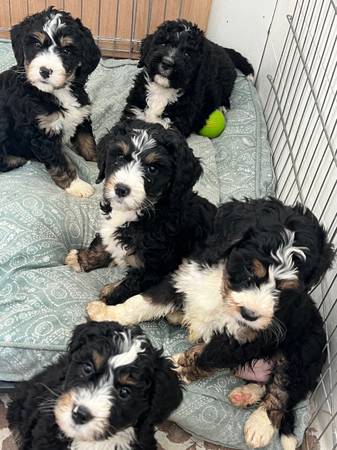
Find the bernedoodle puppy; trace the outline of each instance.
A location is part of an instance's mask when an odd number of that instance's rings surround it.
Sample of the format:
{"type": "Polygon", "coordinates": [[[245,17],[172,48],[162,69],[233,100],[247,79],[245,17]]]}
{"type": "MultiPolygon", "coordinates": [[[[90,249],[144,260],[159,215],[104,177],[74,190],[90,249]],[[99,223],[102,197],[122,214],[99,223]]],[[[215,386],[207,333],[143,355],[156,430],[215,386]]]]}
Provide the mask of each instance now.
{"type": "Polygon", "coordinates": [[[230,99],[237,73],[235,68],[239,69],[246,76],[254,74],[254,70],[247,60],[235,50],[224,48],[208,40],[197,26],[185,20],[165,21],[153,34],[148,36],[142,41],[139,65],[143,69],[136,77],[134,85],[129,94],[122,118],[135,117],[150,122],[160,123],[166,128],[172,125],[179,129],[182,134],[186,136],[198,131],[204,126],[207,119],[214,110],[220,107],[230,108],[230,99]]]}
{"type": "Polygon", "coordinates": [[[100,302],[91,303],[89,310],[91,318],[97,320],[115,320],[123,324],[133,324],[141,321],[168,315],[170,320],[184,324],[188,329],[190,341],[199,343],[183,354],[175,355],[174,360],[182,379],[188,382],[206,376],[215,369],[223,368],[238,369],[260,359],[266,359],[271,365],[271,374],[268,381],[263,384],[250,383],[233,391],[229,398],[235,406],[248,406],[260,402],[259,406],[248,419],[244,428],[245,438],[248,446],[255,448],[266,446],[272,440],[275,430],[279,430],[284,450],[294,450],[297,443],[294,434],[295,421],[293,408],[315,388],[326,357],[325,346],[326,340],[321,316],[308,292],[319,282],[332,263],[334,252],[325,231],[312,213],[301,205],[285,206],[277,199],[232,201],[221,206],[216,215],[214,229],[210,235],[203,250],[196,252],[184,262],[172,276],[167,278],[158,286],[127,300],[123,305],[107,306],[100,302]]]}
{"type": "Polygon", "coordinates": [[[177,374],[173,371],[170,361],[163,357],[161,351],[155,349],[138,327],[125,328],[116,323],[101,323],[89,322],[75,327],[67,353],[61,356],[56,363],[52,364],[30,380],[18,385],[12,402],[9,407],[8,418],[10,428],[18,433],[18,442],[20,450],[141,450],[153,450],[157,449],[154,434],[154,427],[166,419],[179,405],[182,399],[182,393],[177,374]]]}
{"type": "Polygon", "coordinates": [[[90,116],[90,101],[85,90],[85,84],[89,75],[99,63],[100,53],[89,29],[83,26],[80,20],[72,18],[71,14],[51,8],[28,17],[11,29],[11,39],[17,65],[0,74],[0,172],[8,171],[21,166],[32,159],[42,162],[57,185],[73,196],[87,197],[93,194],[94,190],[89,184],[78,178],[74,164],[63,151],[62,144],[71,142],[75,151],[91,162],[96,160],[96,149],[92,131],[90,116]]]}
{"type": "Polygon", "coordinates": [[[98,144],[99,181],[105,179],[101,208],[103,215],[100,229],[88,249],[71,250],[66,259],[66,263],[76,271],[89,271],[112,264],[126,269],[126,276],[122,281],[105,286],[101,292],[101,298],[109,305],[120,303],[160,282],[164,276],[175,270],[186,256],[197,246],[202,244],[209,232],[212,225],[216,207],[205,199],[197,195],[192,189],[202,173],[200,161],[193,154],[186,141],[178,131],[171,129],[166,131],[160,124],[148,124],[138,120],[117,124],[98,144]]]}

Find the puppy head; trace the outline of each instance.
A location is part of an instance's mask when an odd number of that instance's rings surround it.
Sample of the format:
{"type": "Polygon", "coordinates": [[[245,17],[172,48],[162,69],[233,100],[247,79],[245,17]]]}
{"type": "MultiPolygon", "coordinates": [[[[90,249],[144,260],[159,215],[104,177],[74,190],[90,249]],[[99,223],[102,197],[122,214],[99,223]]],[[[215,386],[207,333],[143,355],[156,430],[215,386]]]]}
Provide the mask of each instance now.
{"type": "Polygon", "coordinates": [[[88,441],[103,440],[131,427],[140,426],[145,422],[152,426],[164,420],[180,403],[182,396],[178,379],[168,360],[161,356],[161,352],[154,349],[138,327],[128,329],[113,322],[90,322],[76,327],[69,348],[68,368],[62,392],[55,403],[54,412],[57,424],[66,437],[78,441],[88,441]]]}
{"type": "Polygon", "coordinates": [[[70,14],[63,11],[58,11],[50,7],[48,10],[29,16],[11,29],[11,37],[13,49],[18,65],[25,68],[27,78],[30,83],[42,91],[51,93],[56,89],[62,88],[73,81],[85,83],[87,77],[96,67],[99,61],[100,53],[89,30],[83,26],[80,20],[73,19],[70,14]]]}
{"type": "Polygon", "coordinates": [[[177,89],[185,89],[190,83],[191,79],[195,76],[200,64],[203,51],[204,34],[197,26],[184,20],[176,20],[174,21],[167,21],[160,25],[154,34],[150,35],[143,40],[141,47],[141,54],[139,63],[139,67],[145,67],[150,77],[150,79],[165,87],[171,87],[177,89]]]}
{"type": "Polygon", "coordinates": [[[154,207],[159,201],[164,200],[173,202],[178,200],[185,192],[191,190],[202,172],[199,160],[195,158],[192,151],[188,146],[185,139],[176,131],[164,129],[161,125],[156,124],[150,125],[140,121],[133,121],[129,124],[121,123],[114,127],[98,144],[98,157],[99,173],[98,182],[105,178],[104,193],[104,203],[113,209],[143,212],[154,207]]]}
{"type": "Polygon", "coordinates": [[[255,331],[261,331],[270,327],[274,329],[276,325],[275,313],[280,307],[280,293],[288,289],[301,289],[299,270],[299,264],[305,262],[308,249],[295,245],[295,232],[286,229],[279,236],[277,248],[273,238],[269,242],[267,235],[260,243],[260,247],[256,247],[256,241],[251,239],[249,230],[242,239],[234,243],[233,247],[228,251],[225,263],[224,280],[224,297],[228,307],[228,311],[238,324],[255,331]]]}

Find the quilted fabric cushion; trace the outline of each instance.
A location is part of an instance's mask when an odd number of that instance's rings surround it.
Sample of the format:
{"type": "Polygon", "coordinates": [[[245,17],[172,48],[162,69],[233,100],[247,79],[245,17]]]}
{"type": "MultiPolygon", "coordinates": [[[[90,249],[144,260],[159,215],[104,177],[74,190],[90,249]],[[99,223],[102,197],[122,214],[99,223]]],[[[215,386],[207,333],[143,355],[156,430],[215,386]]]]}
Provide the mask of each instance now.
{"type": "MultiPolygon", "coordinates": [[[[119,272],[108,268],[89,273],[74,274],[62,263],[69,249],[87,246],[93,238],[99,217],[99,202],[102,186],[97,186],[95,195],[88,199],[78,199],[67,195],[54,184],[42,164],[31,162],[19,169],[0,176],[0,379],[10,381],[26,379],[55,358],[64,349],[74,326],[85,320],[84,307],[88,301],[97,297],[100,287],[123,275],[119,272]]],[[[253,197],[271,194],[273,190],[273,176],[260,103],[252,84],[240,75],[237,80],[232,98],[233,109],[227,113],[227,127],[222,136],[212,141],[198,136],[191,136],[189,143],[204,163],[204,175],[196,188],[200,193],[216,203],[232,195],[253,197]]],[[[188,431],[209,441],[236,448],[245,448],[242,430],[243,424],[249,412],[233,408],[227,401],[228,392],[240,382],[226,373],[219,373],[214,377],[189,386],[186,390],[183,404],[172,416],[173,420],[188,431]]],[[[88,90],[93,102],[93,123],[96,137],[100,138],[117,119],[123,107],[127,93],[137,69],[134,61],[106,60],[100,64],[88,83],[88,90]]],[[[143,323],[143,328],[156,346],[163,346],[167,355],[188,348],[184,330],[170,326],[164,321],[143,323]]],[[[96,164],[85,161],[67,149],[78,168],[81,178],[93,184],[97,174],[96,164]]],[[[8,43],[1,43],[0,48],[0,71],[15,63],[8,43]]],[[[305,405],[298,408],[298,438],[302,437],[306,422],[305,405]]],[[[276,437],[270,448],[280,448],[276,437]]]]}

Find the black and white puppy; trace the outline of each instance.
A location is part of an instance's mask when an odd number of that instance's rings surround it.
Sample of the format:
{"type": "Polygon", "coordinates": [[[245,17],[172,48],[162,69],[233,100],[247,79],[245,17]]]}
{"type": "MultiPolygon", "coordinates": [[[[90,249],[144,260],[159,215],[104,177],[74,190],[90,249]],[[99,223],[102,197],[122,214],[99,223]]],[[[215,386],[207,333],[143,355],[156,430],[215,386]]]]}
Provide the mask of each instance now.
{"type": "Polygon", "coordinates": [[[121,118],[134,117],[150,122],[160,123],[166,128],[172,125],[179,129],[183,135],[188,136],[193,132],[197,132],[204,126],[207,119],[214,110],[220,107],[230,108],[230,97],[236,77],[236,67],[246,75],[253,75],[253,68],[243,56],[231,49],[226,49],[208,40],[197,26],[184,20],[165,21],[154,33],[148,36],[142,41],[139,67],[145,68],[137,76],[127,99],[127,104],[121,118]]]}
{"type": "Polygon", "coordinates": [[[255,403],[262,402],[246,422],[244,431],[247,445],[253,448],[265,447],[271,440],[276,429],[280,431],[283,448],[287,450],[294,450],[297,444],[294,435],[295,420],[293,408],[315,388],[325,359],[325,334],[321,317],[308,292],[322,277],[331,265],[334,253],[325,231],[311,212],[300,205],[286,206],[274,199],[265,200],[231,201],[221,206],[216,215],[214,229],[210,235],[203,250],[196,252],[182,264],[174,274],[159,285],[142,294],[129,299],[123,305],[97,307],[90,317],[96,320],[115,320],[121,323],[131,324],[169,314],[169,319],[188,327],[190,340],[203,342],[174,358],[182,379],[189,382],[204,376],[215,369],[224,368],[238,369],[259,359],[266,359],[271,363],[272,369],[270,379],[265,385],[252,383],[234,390],[230,396],[232,403],[238,406],[250,406],[255,403]]]}
{"type": "Polygon", "coordinates": [[[88,271],[113,264],[127,270],[126,277],[120,282],[107,285],[101,292],[101,299],[110,304],[120,303],[160,282],[164,276],[175,270],[186,256],[197,246],[203,242],[210,231],[217,208],[191,190],[202,173],[201,165],[183,137],[177,130],[166,130],[160,125],[135,120],[129,123],[123,122],[116,125],[98,144],[99,181],[105,178],[103,198],[101,206],[103,214],[101,228],[88,249],[71,250],[66,259],[66,263],[76,271],[88,271]]]}
{"type": "Polygon", "coordinates": [[[172,369],[171,363],[162,355],[161,351],[155,349],[138,327],[127,329],[116,323],[103,323],[89,322],[75,327],[68,351],[59,360],[28,381],[18,385],[13,402],[9,405],[8,418],[11,429],[17,431],[19,448],[23,450],[141,450],[153,450],[157,449],[154,434],[154,427],[166,419],[179,405],[182,399],[182,392],[177,375],[172,369]]]}
{"type": "Polygon", "coordinates": [[[93,194],[94,190],[89,184],[78,178],[75,166],[62,149],[62,144],[71,142],[75,150],[86,159],[92,161],[96,160],[96,147],[92,132],[90,116],[90,101],[84,87],[89,74],[95,69],[99,62],[100,52],[89,29],[83,26],[80,20],[72,18],[71,14],[51,8],[28,17],[11,29],[11,39],[17,65],[0,74],[0,172],[8,171],[23,165],[27,160],[34,159],[43,163],[56,184],[71,195],[87,197],[93,194]]]}

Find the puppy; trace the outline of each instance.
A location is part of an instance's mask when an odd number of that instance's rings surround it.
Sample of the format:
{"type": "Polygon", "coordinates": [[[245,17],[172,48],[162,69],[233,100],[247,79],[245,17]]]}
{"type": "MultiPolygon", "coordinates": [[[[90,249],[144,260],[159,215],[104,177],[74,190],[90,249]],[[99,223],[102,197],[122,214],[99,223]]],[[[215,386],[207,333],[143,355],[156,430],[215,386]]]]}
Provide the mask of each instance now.
{"type": "Polygon", "coordinates": [[[254,75],[253,68],[243,56],[231,49],[225,49],[206,39],[203,32],[195,25],[184,20],[165,21],[154,33],[148,36],[142,41],[140,58],[138,66],[145,68],[136,77],[134,85],[129,94],[122,118],[135,117],[150,122],[156,122],[162,124],[166,128],[172,125],[178,128],[183,135],[188,136],[193,132],[197,132],[204,126],[207,119],[214,110],[220,107],[230,108],[230,98],[236,76],[236,67],[246,75],[254,75]]]}
{"type": "Polygon", "coordinates": [[[154,426],[167,419],[171,412],[177,408],[182,400],[182,391],[176,374],[172,369],[171,363],[163,357],[161,351],[155,349],[138,327],[127,329],[116,323],[100,323],[91,322],[76,326],[67,352],[56,362],[28,381],[18,386],[15,397],[8,410],[8,418],[11,429],[18,432],[20,450],[27,450],[106,450],[157,449],[154,435],[154,426]]]}
{"type": "MultiPolygon", "coordinates": [[[[160,282],[163,277],[176,269],[182,261],[197,245],[201,245],[211,229],[216,208],[205,199],[194,193],[192,189],[202,172],[201,164],[178,131],[172,130],[165,130],[161,125],[145,123],[141,121],[132,121],[128,123],[119,123],[99,142],[98,149],[99,181],[105,178],[103,200],[101,207],[103,215],[100,230],[88,249],[71,250],[65,262],[76,271],[88,271],[113,264],[126,269],[126,277],[121,281],[104,287],[100,298],[110,305],[120,303],[132,296],[160,282]]],[[[158,315],[162,315],[164,311],[158,309],[158,315]]]]}
{"type": "Polygon", "coordinates": [[[102,307],[90,315],[98,320],[114,320],[130,324],[137,323],[142,320],[158,317],[157,311],[166,307],[171,314],[170,320],[188,326],[190,342],[201,342],[183,354],[175,355],[174,359],[182,379],[188,382],[207,376],[216,369],[223,368],[239,369],[260,359],[269,361],[271,368],[270,379],[263,384],[252,383],[234,390],[230,395],[230,400],[237,406],[248,406],[261,402],[246,422],[244,430],[247,445],[256,448],[268,445],[274,434],[275,430],[279,430],[284,450],[295,449],[297,443],[294,434],[295,421],[293,408],[315,388],[326,357],[325,346],[326,339],[321,316],[307,291],[319,282],[332,263],[334,253],[325,231],[311,212],[300,205],[286,207],[276,199],[233,201],[220,206],[215,219],[214,228],[203,249],[196,252],[158,286],[127,300],[123,305],[102,307]]]}
{"type": "Polygon", "coordinates": [[[87,160],[96,161],[96,151],[90,119],[90,102],[84,87],[89,74],[95,69],[99,62],[100,52],[93,39],[91,32],[77,19],[72,19],[71,14],[51,8],[31,16],[11,29],[11,39],[17,65],[0,74],[0,172],[8,171],[25,164],[27,160],[34,159],[43,163],[56,184],[71,195],[82,197],[89,197],[95,192],[89,184],[78,178],[75,166],[62,149],[63,143],[72,143],[74,149],[87,160]]]}

